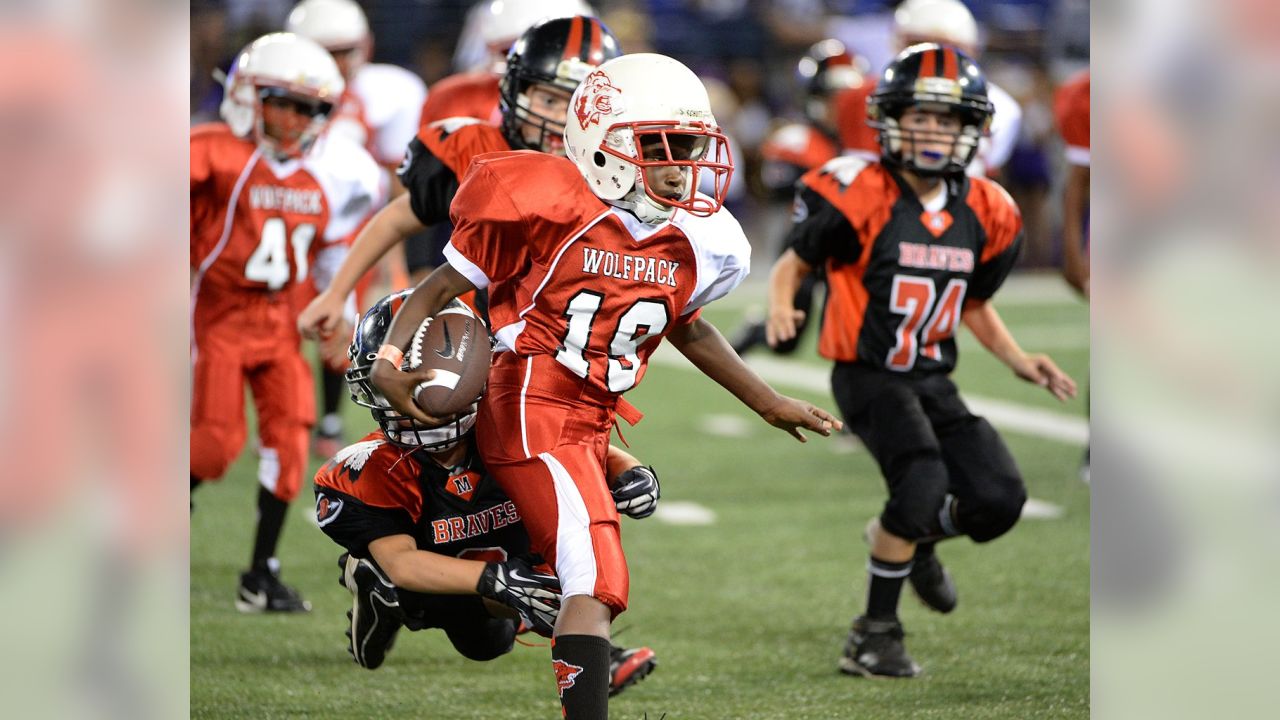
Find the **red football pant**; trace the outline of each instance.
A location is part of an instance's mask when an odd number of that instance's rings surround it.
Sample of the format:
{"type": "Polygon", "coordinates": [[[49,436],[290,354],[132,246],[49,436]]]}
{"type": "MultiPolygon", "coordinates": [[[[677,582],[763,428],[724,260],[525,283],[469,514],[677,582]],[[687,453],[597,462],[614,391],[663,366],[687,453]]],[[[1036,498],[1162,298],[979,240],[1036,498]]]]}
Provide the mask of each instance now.
{"type": "Polygon", "coordinates": [[[475,431],[478,446],[487,467],[521,513],[533,549],[555,568],[564,596],[589,595],[607,605],[615,616],[627,608],[629,575],[621,544],[619,518],[605,479],[604,463],[614,416],[613,405],[603,405],[568,390],[582,381],[549,357],[520,358],[508,352],[496,355],[486,394],[480,405],[475,431]]]}
{"type": "Polygon", "coordinates": [[[197,322],[195,335],[190,446],[192,475],[206,481],[220,478],[239,454],[247,434],[244,402],[246,382],[251,389],[258,421],[259,455],[258,481],[278,498],[288,503],[299,494],[306,467],[310,429],[315,419],[314,381],[311,368],[301,354],[288,303],[249,303],[241,310],[219,316],[217,324],[197,322]],[[263,333],[263,329],[276,328],[276,333],[263,333]],[[287,315],[287,326],[279,323],[287,315]]]}

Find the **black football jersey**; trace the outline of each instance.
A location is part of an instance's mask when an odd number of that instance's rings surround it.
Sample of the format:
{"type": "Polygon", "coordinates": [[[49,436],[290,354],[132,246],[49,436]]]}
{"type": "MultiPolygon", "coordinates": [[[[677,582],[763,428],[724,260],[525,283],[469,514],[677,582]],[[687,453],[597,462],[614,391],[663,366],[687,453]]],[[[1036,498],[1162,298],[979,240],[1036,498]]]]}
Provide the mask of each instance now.
{"type": "Polygon", "coordinates": [[[950,372],[956,365],[955,335],[965,302],[991,299],[1012,268],[1022,245],[1021,220],[1015,203],[999,185],[983,178],[948,178],[946,205],[938,212],[928,212],[900,176],[880,164],[843,156],[804,175],[797,194],[793,227],[786,242],[806,264],[825,267],[829,287],[818,349],[828,359],[845,362],[857,361],[896,372],[950,372]]]}
{"type": "Polygon", "coordinates": [[[368,557],[367,544],[378,538],[398,534],[411,534],[420,549],[456,557],[497,561],[529,551],[528,537],[516,507],[488,473],[474,448],[470,448],[459,465],[445,469],[421,452],[410,451],[388,443],[380,432],[374,432],[338,453],[320,469],[315,478],[317,523],[330,537],[357,556],[368,557]]]}
{"type": "Polygon", "coordinates": [[[472,159],[478,155],[491,152],[509,151],[510,147],[500,130],[472,118],[449,118],[424,126],[410,144],[397,174],[409,195],[411,209],[422,223],[429,226],[449,220],[449,206],[472,159]]]}

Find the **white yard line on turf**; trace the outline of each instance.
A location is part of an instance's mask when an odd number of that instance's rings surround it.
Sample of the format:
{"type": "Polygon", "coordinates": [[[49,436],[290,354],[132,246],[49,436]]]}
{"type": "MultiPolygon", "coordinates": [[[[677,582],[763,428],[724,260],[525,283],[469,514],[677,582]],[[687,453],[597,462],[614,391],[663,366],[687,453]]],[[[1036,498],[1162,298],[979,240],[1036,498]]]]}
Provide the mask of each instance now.
{"type": "Polygon", "coordinates": [[[716,513],[711,509],[692,501],[674,501],[664,500],[659,502],[653,517],[667,524],[691,526],[710,525],[715,523],[716,513]]]}
{"type": "MultiPolygon", "coordinates": [[[[975,413],[985,417],[1000,429],[1080,446],[1088,443],[1088,423],[1083,419],[1014,403],[963,393],[964,400],[975,413]]],[[[812,392],[829,394],[829,370],[805,365],[797,362],[756,355],[747,358],[748,364],[767,381],[776,386],[797,388],[812,392]]],[[[667,344],[662,344],[651,358],[651,363],[690,370],[696,369],[679,352],[667,344]]]]}

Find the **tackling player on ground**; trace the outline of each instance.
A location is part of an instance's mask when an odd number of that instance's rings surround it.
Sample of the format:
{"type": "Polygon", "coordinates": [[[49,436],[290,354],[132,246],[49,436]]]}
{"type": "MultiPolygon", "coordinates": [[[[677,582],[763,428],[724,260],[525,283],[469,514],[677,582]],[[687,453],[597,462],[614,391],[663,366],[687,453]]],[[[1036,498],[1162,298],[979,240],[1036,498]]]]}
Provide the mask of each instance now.
{"type": "MultiPolygon", "coordinates": [[[[511,651],[521,617],[529,628],[549,637],[560,605],[560,587],[555,577],[538,571],[519,512],[494,481],[476,451],[472,433],[476,408],[443,422],[423,424],[397,414],[369,382],[369,372],[394,313],[411,291],[406,289],[377,302],[358,324],[349,352],[352,364],[345,376],[354,401],[370,410],[380,428],[337,454],[315,475],[316,515],[320,528],[347,551],[340,559],[342,582],[353,594],[348,648],[359,665],[373,670],[381,665],[399,629],[442,628],[458,652],[472,660],[489,660],[511,651]]],[[[656,508],[659,492],[656,478],[642,469],[614,475],[612,495],[619,510],[639,519],[650,516],[656,508]]],[[[627,649],[615,646],[610,649],[610,692],[611,696],[648,675],[656,665],[655,653],[647,647],[627,649]]]]}
{"type": "Polygon", "coordinates": [[[727,294],[746,276],[750,248],[736,220],[722,206],[733,166],[702,83],[687,67],[661,54],[632,54],[606,62],[585,78],[573,96],[564,141],[570,160],[546,154],[496,153],[476,158],[451,207],[456,230],[445,252],[448,261],[418,286],[396,316],[370,377],[395,409],[420,421],[430,420],[412,399],[412,389],[427,377],[422,371],[401,372],[397,358],[422,320],[465,291],[487,287],[498,349],[477,418],[478,447],[487,466],[523,515],[533,549],[553,564],[565,596],[551,651],[563,709],[569,720],[606,718],[610,624],[628,606],[629,578],[620,538],[618,516],[605,479],[606,450],[617,414],[634,423],[640,414],[620,396],[641,381],[650,356],[665,336],[699,368],[769,422],[803,441],[802,427],[827,436],[840,422],[810,404],[779,395],[745,365],[711,324],[701,318],[701,307],[727,294]],[[694,192],[702,175],[710,175],[713,196],[694,192]]]}
{"type": "Polygon", "coordinates": [[[993,112],[982,71],[967,56],[948,46],[921,44],[907,49],[887,67],[871,100],[872,121],[880,132],[881,164],[850,157],[836,159],[802,177],[789,248],[774,266],[770,281],[768,334],[771,345],[792,339],[803,313],[792,306],[795,289],[816,266],[825,267],[829,289],[818,351],[835,362],[832,389],[845,420],[880,464],[890,497],[867,531],[871,545],[866,611],[853,624],[839,669],[851,675],[913,677],[920,669],[905,650],[897,609],[902,583],[908,578],[925,605],[944,614],[956,607],[956,589],[934,553],[936,542],[964,534],[978,542],[991,541],[1014,527],[1026,497],[1021,475],[1003,441],[987,421],[970,413],[949,377],[956,364],[955,332],[962,321],[980,342],[1020,378],[1038,384],[1063,401],[1076,393],[1075,383],[1046,356],[1025,354],[1005,327],[990,300],[1014,264],[1022,242],[1021,219],[1012,199],[994,182],[964,175],[993,112]]]}

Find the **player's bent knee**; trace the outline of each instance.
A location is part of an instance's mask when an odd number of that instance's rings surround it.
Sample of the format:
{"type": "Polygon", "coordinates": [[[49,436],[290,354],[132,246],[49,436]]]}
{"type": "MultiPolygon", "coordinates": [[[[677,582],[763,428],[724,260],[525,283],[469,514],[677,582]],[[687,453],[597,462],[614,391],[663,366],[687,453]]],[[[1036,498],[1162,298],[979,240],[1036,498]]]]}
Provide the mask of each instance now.
{"type": "Polygon", "coordinates": [[[914,541],[938,534],[937,511],[928,512],[921,508],[914,508],[906,511],[901,510],[894,512],[888,509],[880,516],[880,525],[889,533],[905,540],[914,541]]]}
{"type": "Polygon", "coordinates": [[[461,633],[448,633],[451,642],[458,653],[470,660],[482,662],[492,660],[510,652],[514,645],[517,629],[517,622],[510,620],[493,619],[485,623],[484,631],[461,633]]]}
{"type": "Polygon", "coordinates": [[[1025,490],[1020,483],[1008,487],[1002,492],[984,494],[981,498],[964,500],[959,503],[959,524],[975,542],[986,542],[996,539],[1009,531],[1017,522],[1027,498],[1025,490]]]}
{"type": "Polygon", "coordinates": [[[190,452],[190,473],[203,480],[215,480],[221,478],[227,472],[239,453],[241,442],[235,439],[232,432],[228,429],[211,426],[193,426],[191,431],[190,452]]]}

